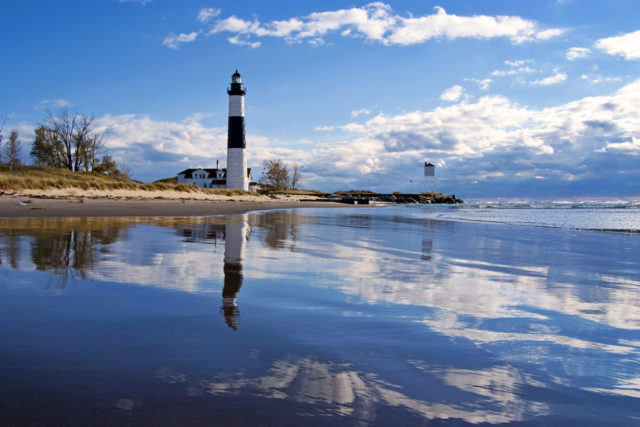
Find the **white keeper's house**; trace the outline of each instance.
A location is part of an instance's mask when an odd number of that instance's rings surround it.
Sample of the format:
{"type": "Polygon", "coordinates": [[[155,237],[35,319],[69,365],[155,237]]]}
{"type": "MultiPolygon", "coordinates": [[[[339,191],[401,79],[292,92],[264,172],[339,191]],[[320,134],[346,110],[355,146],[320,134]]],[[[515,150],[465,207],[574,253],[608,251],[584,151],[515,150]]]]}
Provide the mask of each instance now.
{"type": "MultiPolygon", "coordinates": [[[[178,173],[177,176],[177,184],[194,184],[203,188],[227,188],[227,170],[224,168],[190,168],[178,173]]],[[[249,191],[255,191],[257,184],[252,179],[251,168],[246,168],[247,177],[247,181],[249,184],[249,191]]]]}

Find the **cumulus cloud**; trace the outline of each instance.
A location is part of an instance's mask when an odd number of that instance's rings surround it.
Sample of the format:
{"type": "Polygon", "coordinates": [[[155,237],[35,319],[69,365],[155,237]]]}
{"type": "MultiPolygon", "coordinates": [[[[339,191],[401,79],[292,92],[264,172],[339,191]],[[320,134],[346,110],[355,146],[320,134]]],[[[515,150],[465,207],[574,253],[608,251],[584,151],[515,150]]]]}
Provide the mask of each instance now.
{"type": "MultiPolygon", "coordinates": [[[[342,131],[336,140],[299,144],[295,141],[281,141],[261,135],[247,134],[249,165],[258,168],[263,160],[275,158],[300,164],[305,186],[329,190],[349,188],[369,188],[381,191],[409,190],[398,186],[420,175],[420,166],[427,158],[439,165],[439,184],[443,190],[486,196],[492,191],[505,196],[522,195],[522,186],[530,190],[537,185],[541,194],[547,195],[567,185],[582,186],[589,191],[620,176],[619,171],[624,170],[630,193],[640,179],[640,169],[635,160],[640,153],[640,83],[638,79],[608,96],[588,97],[552,107],[539,109],[529,108],[500,95],[487,95],[472,102],[468,100],[427,111],[416,111],[395,115],[378,114],[363,122],[351,122],[339,127],[342,131]]],[[[157,179],[158,170],[167,171],[164,175],[172,175],[188,167],[214,165],[217,158],[226,163],[226,126],[208,127],[202,124],[202,116],[195,115],[180,122],[156,121],[144,116],[122,115],[96,118],[97,131],[104,133],[107,148],[117,160],[126,159],[137,179],[157,179]]],[[[625,191],[624,186],[616,181],[609,190],[625,191]]]]}
{"type": "MultiPolygon", "coordinates": [[[[357,37],[387,45],[405,45],[420,44],[432,39],[447,39],[470,38],[478,39],[507,38],[513,43],[520,43],[551,38],[562,33],[562,29],[544,29],[536,22],[516,16],[491,16],[485,15],[463,16],[448,13],[441,7],[435,7],[434,13],[422,16],[402,16],[394,13],[390,5],[380,2],[374,2],[364,6],[328,11],[314,12],[304,16],[262,23],[256,18],[249,21],[233,15],[216,21],[208,34],[227,32],[234,33],[228,40],[243,40],[243,44],[251,43],[254,38],[269,37],[283,38],[290,43],[305,41],[314,44],[324,44],[324,38],[330,34],[338,34],[343,37],[357,37]]],[[[206,18],[211,18],[207,13],[206,18]]]]}
{"type": "Polygon", "coordinates": [[[566,56],[567,60],[573,60],[586,57],[590,52],[591,52],[589,48],[581,47],[572,47],[567,50],[566,56]]]}
{"type": "Polygon", "coordinates": [[[162,43],[165,46],[172,49],[178,49],[182,43],[187,43],[195,41],[198,35],[198,32],[193,32],[189,33],[182,33],[177,35],[171,34],[164,39],[162,43]]]}
{"type": "MultiPolygon", "coordinates": [[[[640,111],[635,107],[640,100],[640,80],[624,87],[611,96],[589,97],[555,107],[537,110],[518,105],[504,97],[495,95],[482,97],[475,103],[465,102],[431,111],[419,111],[393,116],[379,115],[363,123],[349,123],[342,128],[357,135],[359,150],[369,149],[367,158],[378,167],[376,173],[391,181],[393,176],[400,176],[424,158],[442,159],[459,183],[487,180],[504,183],[527,182],[539,175],[556,184],[582,182],[593,177],[587,164],[605,164],[603,170],[617,175],[620,164],[625,159],[611,156],[608,163],[591,154],[616,155],[624,151],[636,153],[640,128],[640,111]]],[[[632,175],[640,176],[640,171],[637,167],[628,171],[632,175]]]]}
{"type": "MultiPolygon", "coordinates": [[[[182,121],[159,121],[143,115],[126,114],[122,115],[106,115],[94,120],[95,132],[104,135],[105,147],[115,160],[125,160],[136,179],[153,180],[173,175],[185,168],[197,166],[213,167],[218,159],[225,165],[227,141],[227,132],[226,123],[219,127],[209,127],[202,124],[202,120],[210,114],[195,114],[182,121]],[[162,171],[163,176],[158,176],[158,171],[162,171]]],[[[309,161],[305,154],[290,148],[285,143],[259,135],[247,134],[247,144],[251,147],[260,147],[260,152],[248,150],[248,158],[250,165],[257,166],[265,159],[279,158],[284,159],[294,159],[298,163],[309,161]]]]}
{"type": "Polygon", "coordinates": [[[552,85],[560,83],[566,80],[567,78],[567,74],[556,71],[554,75],[549,76],[532,82],[531,84],[534,85],[540,85],[544,86],[548,85],[552,85]]]}
{"type": "Polygon", "coordinates": [[[619,36],[600,39],[596,42],[595,47],[602,50],[611,55],[619,55],[629,60],[640,59],[640,30],[619,36]]]}
{"type": "Polygon", "coordinates": [[[459,99],[461,97],[464,90],[461,86],[457,85],[455,85],[452,87],[447,89],[441,94],[440,98],[441,100],[450,101],[455,101],[459,99]]]}

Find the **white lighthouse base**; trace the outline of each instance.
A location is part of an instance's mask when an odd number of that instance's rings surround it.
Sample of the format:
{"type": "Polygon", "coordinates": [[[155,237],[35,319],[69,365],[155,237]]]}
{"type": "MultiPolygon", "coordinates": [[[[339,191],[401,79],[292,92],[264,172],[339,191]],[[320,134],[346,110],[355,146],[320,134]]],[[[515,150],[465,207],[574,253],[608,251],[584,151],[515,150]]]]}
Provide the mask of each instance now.
{"type": "Polygon", "coordinates": [[[231,189],[248,190],[249,182],[247,175],[247,164],[245,150],[244,148],[229,148],[227,154],[227,167],[226,188],[231,189]]]}

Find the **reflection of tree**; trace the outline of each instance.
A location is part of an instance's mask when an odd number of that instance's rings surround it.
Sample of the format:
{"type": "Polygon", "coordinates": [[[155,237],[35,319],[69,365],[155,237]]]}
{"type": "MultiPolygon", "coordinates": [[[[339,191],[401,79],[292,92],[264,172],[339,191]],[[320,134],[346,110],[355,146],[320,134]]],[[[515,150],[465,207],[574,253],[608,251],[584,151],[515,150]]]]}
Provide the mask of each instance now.
{"type": "MultiPolygon", "coordinates": [[[[7,250],[8,261],[11,268],[17,269],[18,268],[20,248],[21,248],[20,241],[21,237],[14,235],[9,235],[6,240],[8,241],[6,246],[7,250]]],[[[0,266],[3,262],[3,255],[0,249],[0,266]]]]}
{"type": "Polygon", "coordinates": [[[309,218],[301,215],[294,209],[289,211],[276,211],[266,212],[259,215],[252,215],[252,224],[261,228],[262,232],[260,239],[269,247],[275,249],[287,249],[294,251],[298,240],[297,231],[298,226],[303,223],[304,220],[309,218]]]}
{"type": "Polygon", "coordinates": [[[13,268],[17,268],[19,261],[20,240],[25,237],[31,237],[31,259],[37,270],[52,272],[55,276],[61,279],[60,287],[65,287],[68,279],[77,273],[83,278],[87,278],[87,272],[93,269],[98,259],[98,246],[104,251],[109,251],[105,247],[115,242],[120,238],[126,238],[126,229],[139,221],[126,221],[121,219],[105,218],[21,218],[23,219],[1,220],[0,229],[7,239],[10,262],[13,268]]]}

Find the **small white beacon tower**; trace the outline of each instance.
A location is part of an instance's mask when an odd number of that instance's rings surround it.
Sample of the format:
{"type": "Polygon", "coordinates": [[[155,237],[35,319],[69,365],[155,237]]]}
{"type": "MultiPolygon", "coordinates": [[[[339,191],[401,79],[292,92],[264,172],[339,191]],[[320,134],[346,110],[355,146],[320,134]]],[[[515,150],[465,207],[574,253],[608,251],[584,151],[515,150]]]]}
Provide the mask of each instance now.
{"type": "Polygon", "coordinates": [[[424,164],[424,182],[423,191],[425,191],[428,177],[431,177],[433,186],[433,190],[431,191],[435,192],[436,190],[435,170],[435,166],[432,163],[426,162],[424,164]]]}

